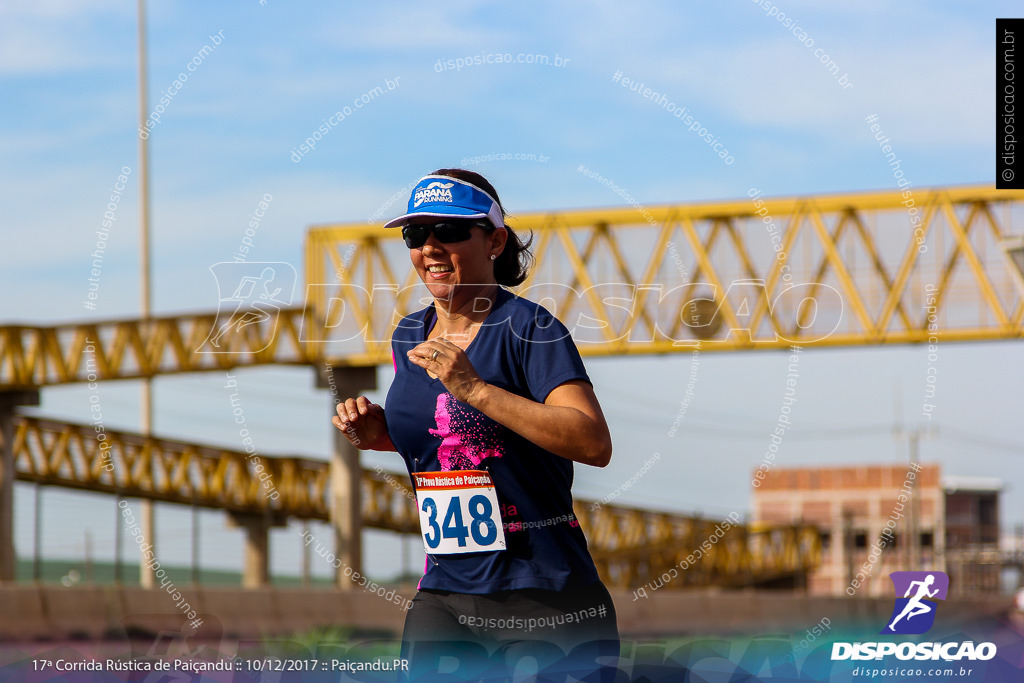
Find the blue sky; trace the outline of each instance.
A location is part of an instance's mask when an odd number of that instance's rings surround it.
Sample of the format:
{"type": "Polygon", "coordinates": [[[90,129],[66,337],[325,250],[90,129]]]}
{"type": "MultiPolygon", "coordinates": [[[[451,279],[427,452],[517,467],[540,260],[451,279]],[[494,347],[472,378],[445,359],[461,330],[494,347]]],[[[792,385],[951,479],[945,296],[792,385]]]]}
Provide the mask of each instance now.
{"type": "MultiPolygon", "coordinates": [[[[301,273],[303,236],[310,224],[367,220],[399,190],[432,169],[496,154],[543,154],[545,161],[491,161],[469,166],[491,178],[512,213],[615,205],[622,199],[576,170],[581,164],[614,181],[643,205],[740,198],[755,186],[768,196],[889,189],[894,181],[864,118],[875,113],[916,187],[993,182],[994,17],[1014,14],[1012,3],[781,2],[775,7],[803,29],[797,34],[757,2],[695,3],[321,3],[254,0],[228,3],[160,2],[148,9],[150,110],[215,34],[223,36],[170,99],[150,137],[154,312],[213,311],[218,300],[209,265],[231,258],[261,197],[272,196],[249,260],[288,261],[301,273]],[[611,79],[619,71],[689,110],[734,156],[729,166],[667,111],[611,79]],[[346,115],[296,164],[291,153],[332,115],[388,81],[397,86],[346,115]],[[505,54],[558,56],[563,66],[517,63],[444,68],[449,61],[505,54]],[[812,53],[820,47],[853,86],[844,88],[812,53]]],[[[2,229],[6,247],[0,255],[1,320],[38,323],[130,317],[139,313],[136,10],[133,2],[46,0],[0,5],[0,80],[5,102],[0,121],[2,229]],[[83,310],[92,252],[111,188],[125,165],[132,170],[108,242],[96,310],[83,310]]],[[[654,471],[620,496],[619,501],[715,515],[750,509],[749,473],[760,461],[782,398],[787,359],[781,354],[703,354],[695,394],[679,433],[668,438],[692,359],[691,357],[591,360],[589,367],[612,427],[617,453],[606,471],[577,467],[577,494],[600,499],[628,479],[655,451],[662,455],[654,471]]],[[[800,399],[779,465],[904,461],[908,451],[888,431],[898,408],[907,424],[918,424],[927,364],[921,348],[808,350],[801,358],[800,399]],[[864,436],[815,436],[811,430],[852,428],[864,436]]],[[[956,429],[1019,444],[1019,387],[1024,380],[1019,343],[943,345],[935,419],[941,434],[922,445],[922,459],[942,463],[947,473],[999,477],[1008,483],[1003,508],[1005,525],[1024,520],[1020,452],[951,438],[956,429]]],[[[314,390],[311,369],[264,368],[238,373],[258,445],[263,452],[324,455],[330,439],[327,392],[314,390]]],[[[158,379],[155,429],[160,434],[239,447],[221,375],[158,379]]],[[[112,501],[48,490],[43,543],[48,555],[80,555],[84,530],[91,529],[99,555],[112,556],[112,501]]],[[[203,513],[203,564],[240,566],[240,542],[215,513],[203,513]]],[[[137,384],[124,382],[101,389],[109,427],[137,428],[137,384]]],[[[73,421],[89,420],[84,389],[48,388],[37,413],[73,421]]],[[[161,505],[159,534],[168,554],[188,558],[188,517],[161,505]]],[[[288,528],[274,534],[274,569],[298,572],[298,533],[288,528]]],[[[22,555],[31,551],[31,489],[18,487],[17,544],[22,555]]],[[[385,575],[395,568],[394,543],[374,536],[367,567],[385,575]]],[[[397,458],[368,454],[366,462],[397,467],[397,458]]]]}

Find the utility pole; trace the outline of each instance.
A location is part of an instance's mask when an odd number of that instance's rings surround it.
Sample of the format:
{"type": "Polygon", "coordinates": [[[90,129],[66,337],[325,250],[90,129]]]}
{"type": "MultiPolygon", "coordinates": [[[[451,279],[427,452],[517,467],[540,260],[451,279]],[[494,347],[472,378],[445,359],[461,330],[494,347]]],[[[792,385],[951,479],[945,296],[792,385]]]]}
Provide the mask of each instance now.
{"type": "Polygon", "coordinates": [[[843,509],[842,514],[843,525],[842,530],[842,545],[846,568],[846,586],[852,585],[854,574],[854,565],[853,552],[854,548],[853,529],[853,512],[848,509],[843,509]]]}
{"type": "MultiPolygon", "coordinates": [[[[150,332],[148,321],[151,314],[150,264],[150,229],[148,135],[142,136],[147,119],[148,96],[147,77],[145,0],[138,0],[139,119],[140,159],[140,204],[141,294],[142,330],[150,332]]],[[[150,544],[156,554],[155,521],[155,507],[152,500],[142,499],[141,504],[141,523],[145,541],[140,546],[150,544]]],[[[150,436],[152,428],[152,378],[148,377],[144,379],[141,401],[141,430],[144,436],[150,436]]],[[[156,583],[154,571],[146,561],[143,553],[140,557],[140,585],[145,588],[153,588],[156,583]]]]}
{"type": "MultiPolygon", "coordinates": [[[[907,437],[908,443],[909,463],[915,476],[912,481],[906,532],[909,537],[905,545],[905,568],[912,571],[921,569],[920,548],[921,523],[918,479],[921,475],[919,470],[920,462],[920,439],[936,436],[939,428],[931,426],[922,427],[918,426],[908,430],[898,423],[894,428],[894,436],[907,437]]],[[[933,564],[942,563],[937,549],[944,546],[944,540],[939,538],[939,534],[944,532],[944,522],[941,517],[945,505],[937,505],[936,510],[936,519],[932,532],[933,564]]]]}
{"type": "Polygon", "coordinates": [[[917,473],[918,469],[920,429],[918,428],[908,433],[909,454],[911,467],[916,473],[911,489],[912,493],[908,518],[910,530],[910,537],[908,547],[908,569],[915,571],[920,568],[919,555],[920,534],[919,511],[919,501],[917,481],[917,473]]]}

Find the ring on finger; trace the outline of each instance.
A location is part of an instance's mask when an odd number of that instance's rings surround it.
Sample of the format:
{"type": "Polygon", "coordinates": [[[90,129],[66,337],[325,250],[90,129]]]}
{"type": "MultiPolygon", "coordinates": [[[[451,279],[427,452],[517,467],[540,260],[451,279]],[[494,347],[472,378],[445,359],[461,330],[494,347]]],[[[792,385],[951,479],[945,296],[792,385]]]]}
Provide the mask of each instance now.
{"type": "Polygon", "coordinates": [[[439,355],[439,352],[436,348],[431,355],[431,359],[432,361],[436,361],[437,356],[439,355]]]}

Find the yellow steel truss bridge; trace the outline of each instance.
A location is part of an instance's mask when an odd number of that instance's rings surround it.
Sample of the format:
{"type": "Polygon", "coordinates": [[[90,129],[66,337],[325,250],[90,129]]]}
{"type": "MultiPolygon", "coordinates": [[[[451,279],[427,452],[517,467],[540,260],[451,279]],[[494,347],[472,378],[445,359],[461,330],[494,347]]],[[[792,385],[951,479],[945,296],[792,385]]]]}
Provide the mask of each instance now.
{"type": "MultiPolygon", "coordinates": [[[[686,352],[700,342],[703,351],[781,348],[789,345],[828,346],[927,342],[930,336],[946,341],[1019,339],[1024,331],[1021,269],[1021,232],[1013,233],[1013,217],[1024,220],[1024,192],[967,187],[916,191],[910,208],[899,192],[738,201],[725,203],[529,214],[511,221],[517,229],[534,234],[538,266],[517,292],[548,305],[571,329],[584,356],[686,352]]],[[[90,374],[103,381],[268,364],[312,364],[329,361],[336,366],[371,366],[390,362],[390,333],[399,318],[418,307],[423,294],[398,233],[367,224],[313,227],[306,237],[306,288],[301,301],[273,310],[265,320],[231,329],[217,350],[208,343],[212,331],[225,323],[225,314],[209,313],[56,325],[0,327],[0,388],[30,388],[85,381],[90,374]]]]}
{"type": "MultiPolygon", "coordinates": [[[[14,460],[17,480],[216,509],[280,522],[288,518],[329,521],[329,464],[325,461],[296,457],[260,455],[260,461],[279,496],[268,498],[266,487],[250,465],[247,453],[108,429],[101,448],[92,426],[18,416],[14,422],[14,460]]],[[[717,520],[575,500],[575,511],[586,534],[601,575],[611,586],[634,587],[680,563],[714,532],[717,520]]],[[[816,529],[800,526],[740,527],[728,532],[702,562],[698,562],[668,588],[716,585],[751,586],[782,580],[792,582],[812,568],[818,561],[819,543],[816,529]]],[[[419,533],[419,521],[413,492],[405,474],[390,476],[366,468],[362,470],[362,525],[402,533],[419,533]]]]}

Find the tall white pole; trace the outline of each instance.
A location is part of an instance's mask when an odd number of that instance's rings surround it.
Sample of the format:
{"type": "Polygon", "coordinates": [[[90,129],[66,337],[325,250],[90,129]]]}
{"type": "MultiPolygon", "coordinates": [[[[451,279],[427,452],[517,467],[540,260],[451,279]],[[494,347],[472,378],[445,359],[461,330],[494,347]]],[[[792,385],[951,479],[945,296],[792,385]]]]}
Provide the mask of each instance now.
{"type": "MultiPolygon", "coordinates": [[[[148,115],[148,102],[146,40],[145,0],[138,0],[139,103],[140,203],[141,285],[140,289],[143,329],[147,329],[151,310],[150,264],[149,162],[148,155],[148,134],[142,135],[148,115]]],[[[152,379],[147,377],[143,383],[141,406],[141,427],[143,435],[150,436],[152,426],[152,379]]],[[[141,509],[141,521],[146,543],[140,545],[150,544],[156,553],[154,506],[153,501],[144,498],[141,509]]],[[[144,558],[140,555],[140,584],[147,589],[155,586],[155,573],[145,565],[144,558]]]]}

